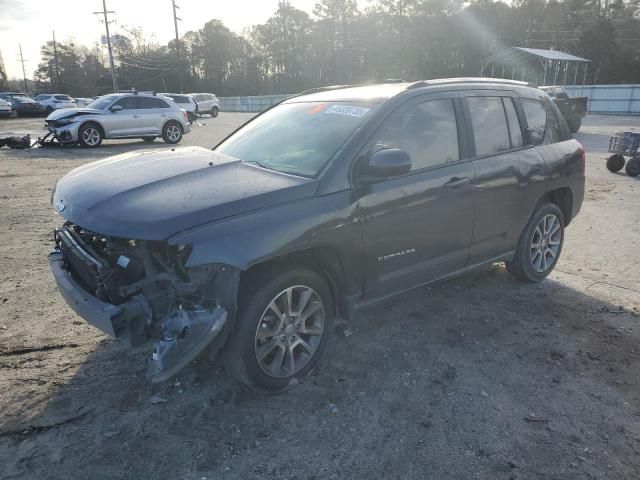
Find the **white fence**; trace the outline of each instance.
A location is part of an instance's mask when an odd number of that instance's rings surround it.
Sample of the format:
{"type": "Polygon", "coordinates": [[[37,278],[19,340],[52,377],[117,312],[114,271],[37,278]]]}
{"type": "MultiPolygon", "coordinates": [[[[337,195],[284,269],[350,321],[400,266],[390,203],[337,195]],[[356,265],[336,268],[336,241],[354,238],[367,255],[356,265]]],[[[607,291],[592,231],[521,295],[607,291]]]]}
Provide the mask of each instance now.
{"type": "MultiPolygon", "coordinates": [[[[587,96],[589,100],[589,112],[596,113],[640,114],[640,85],[607,85],[565,86],[567,92],[573,96],[587,96]]],[[[260,112],[293,95],[267,95],[261,96],[219,97],[221,111],[232,112],[260,112]]]]}
{"type": "Polygon", "coordinates": [[[572,96],[587,96],[589,99],[589,113],[640,114],[640,85],[634,85],[608,85],[566,86],[567,93],[572,96]]]}
{"type": "Polygon", "coordinates": [[[293,95],[266,95],[264,96],[249,96],[227,97],[219,97],[220,106],[220,110],[224,112],[260,112],[281,101],[293,95]]]}

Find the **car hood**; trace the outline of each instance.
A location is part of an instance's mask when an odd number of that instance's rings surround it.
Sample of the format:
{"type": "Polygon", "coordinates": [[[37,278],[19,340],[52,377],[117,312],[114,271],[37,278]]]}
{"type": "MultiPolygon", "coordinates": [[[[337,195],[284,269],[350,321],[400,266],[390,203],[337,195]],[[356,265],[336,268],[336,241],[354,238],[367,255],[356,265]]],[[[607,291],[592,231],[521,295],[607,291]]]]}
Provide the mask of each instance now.
{"type": "Polygon", "coordinates": [[[130,239],[151,240],[165,240],[174,234],[228,217],[300,199],[313,195],[317,186],[317,181],[267,170],[200,147],[185,147],[167,150],[128,153],[88,164],[75,169],[58,181],[52,197],[54,208],[67,220],[86,229],[100,234],[130,239]]]}
{"type": "Polygon", "coordinates": [[[57,120],[63,118],[70,117],[78,115],[99,115],[107,113],[103,110],[98,109],[78,108],[62,108],[53,111],[52,113],[47,116],[46,120],[57,120]]]}

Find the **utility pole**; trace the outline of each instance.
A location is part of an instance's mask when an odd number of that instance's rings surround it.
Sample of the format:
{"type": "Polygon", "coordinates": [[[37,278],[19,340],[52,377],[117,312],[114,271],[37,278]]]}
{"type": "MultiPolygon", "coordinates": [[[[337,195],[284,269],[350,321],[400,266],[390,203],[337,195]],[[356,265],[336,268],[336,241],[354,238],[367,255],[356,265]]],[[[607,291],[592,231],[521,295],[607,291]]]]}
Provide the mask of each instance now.
{"type": "Polygon", "coordinates": [[[113,11],[108,11],[106,5],[106,0],[102,0],[103,6],[103,10],[98,12],[92,12],[95,14],[104,16],[104,20],[106,31],[108,49],[112,79],[114,93],[118,92],[118,86],[113,58],[112,48],[109,29],[109,24],[108,15],[116,13],[113,11]]]}
{"type": "Polygon", "coordinates": [[[176,5],[175,0],[172,0],[174,23],[175,30],[176,48],[177,60],[176,58],[177,71],[179,87],[179,92],[182,93],[183,89],[183,84],[181,63],[181,54],[179,37],[178,28],[178,21],[181,21],[181,19],[177,17],[176,11],[180,7],[176,5]]]}
{"type": "Polygon", "coordinates": [[[19,44],[19,48],[20,58],[22,66],[24,84],[25,88],[25,92],[27,95],[29,94],[25,70],[24,61],[21,45],[22,44],[19,44]]]}
{"type": "Polygon", "coordinates": [[[53,31],[53,39],[54,59],[56,76],[56,80],[57,86],[58,91],[61,91],[60,76],[59,63],[57,50],[57,46],[55,36],[55,31],[53,31]]]}

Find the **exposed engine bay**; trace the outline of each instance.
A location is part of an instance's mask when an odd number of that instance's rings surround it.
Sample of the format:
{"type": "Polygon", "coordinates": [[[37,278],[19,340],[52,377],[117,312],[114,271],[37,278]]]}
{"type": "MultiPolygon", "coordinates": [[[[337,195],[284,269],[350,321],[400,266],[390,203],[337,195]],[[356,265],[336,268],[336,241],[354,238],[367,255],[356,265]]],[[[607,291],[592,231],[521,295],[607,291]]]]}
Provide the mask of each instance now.
{"type": "Polygon", "coordinates": [[[227,317],[235,311],[239,272],[225,265],[185,266],[190,253],[190,247],[181,245],[176,246],[160,241],[142,241],[103,236],[67,222],[54,233],[56,248],[49,258],[59,287],[71,306],[90,323],[117,338],[126,339],[133,348],[150,340],[155,342],[153,354],[149,364],[148,376],[153,383],[166,380],[194,358],[215,339],[218,348],[224,343],[229,327],[227,317]]]}

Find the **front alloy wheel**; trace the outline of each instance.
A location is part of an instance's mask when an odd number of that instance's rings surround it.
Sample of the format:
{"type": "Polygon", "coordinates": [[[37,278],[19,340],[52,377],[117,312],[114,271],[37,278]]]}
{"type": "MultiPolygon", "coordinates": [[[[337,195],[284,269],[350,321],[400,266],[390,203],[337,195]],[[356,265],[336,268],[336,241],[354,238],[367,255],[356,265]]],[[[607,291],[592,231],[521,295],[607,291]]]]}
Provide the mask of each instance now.
{"type": "Polygon", "coordinates": [[[258,268],[243,280],[238,303],[238,312],[233,332],[221,353],[225,369],[239,380],[254,390],[269,393],[281,392],[295,385],[316,370],[325,347],[331,329],[333,314],[333,304],[331,290],[322,276],[311,270],[302,267],[278,268],[258,268]]]}
{"type": "Polygon", "coordinates": [[[88,124],[82,126],[78,133],[80,145],[91,148],[98,147],[102,142],[103,138],[102,133],[98,126],[94,124],[88,124]]]}
{"type": "Polygon", "coordinates": [[[311,287],[297,285],[288,288],[273,298],[263,313],[255,334],[255,354],[260,367],[267,375],[277,378],[284,378],[294,375],[302,369],[318,349],[324,330],[324,308],[321,298],[311,287]]]}

